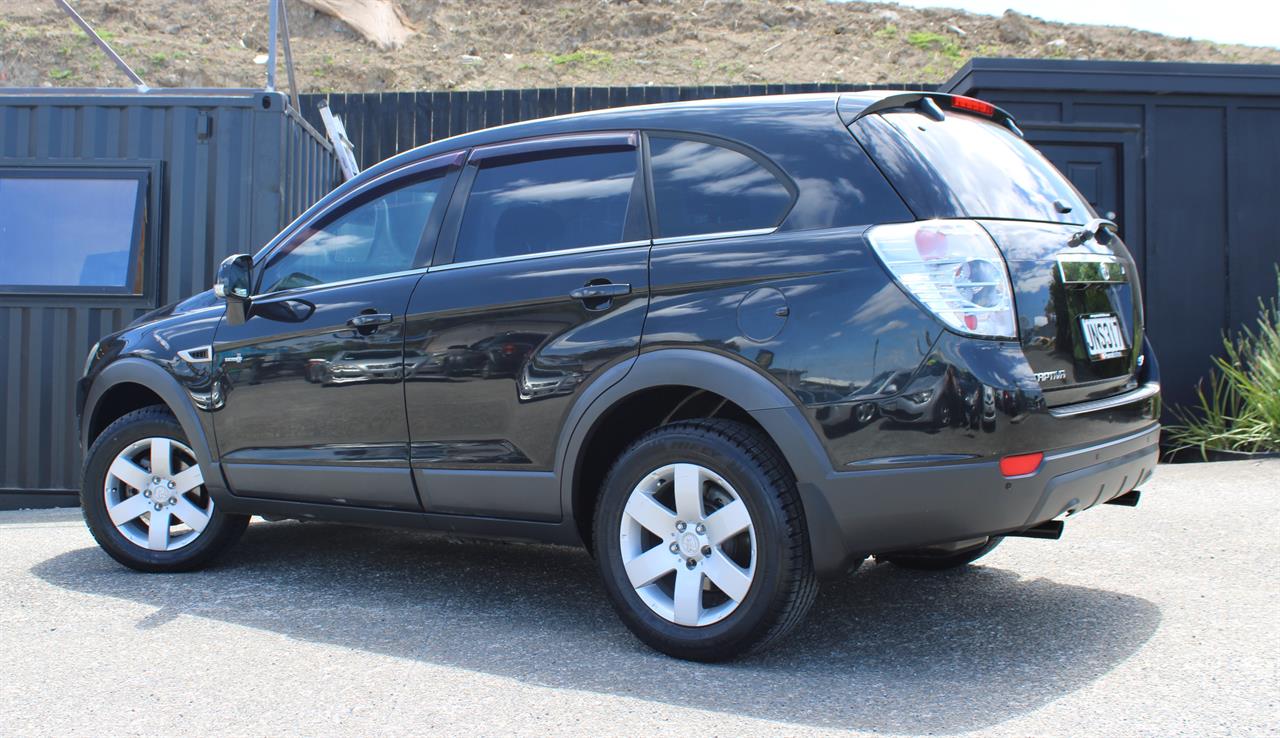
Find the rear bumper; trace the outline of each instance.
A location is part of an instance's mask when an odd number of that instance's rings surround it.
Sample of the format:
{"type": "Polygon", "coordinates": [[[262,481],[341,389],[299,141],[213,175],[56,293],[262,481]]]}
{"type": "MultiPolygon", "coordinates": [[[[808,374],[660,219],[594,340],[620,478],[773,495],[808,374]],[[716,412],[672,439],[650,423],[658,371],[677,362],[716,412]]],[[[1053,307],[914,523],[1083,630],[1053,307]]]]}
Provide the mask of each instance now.
{"type": "Polygon", "coordinates": [[[1000,471],[998,459],[850,472],[833,472],[818,480],[800,481],[800,489],[809,520],[816,567],[823,576],[840,575],[852,563],[867,555],[1019,531],[1063,515],[1072,515],[1131,491],[1151,476],[1159,456],[1159,424],[1154,422],[1140,430],[1092,443],[1048,452],[1036,473],[1007,479],[1000,471]]]}

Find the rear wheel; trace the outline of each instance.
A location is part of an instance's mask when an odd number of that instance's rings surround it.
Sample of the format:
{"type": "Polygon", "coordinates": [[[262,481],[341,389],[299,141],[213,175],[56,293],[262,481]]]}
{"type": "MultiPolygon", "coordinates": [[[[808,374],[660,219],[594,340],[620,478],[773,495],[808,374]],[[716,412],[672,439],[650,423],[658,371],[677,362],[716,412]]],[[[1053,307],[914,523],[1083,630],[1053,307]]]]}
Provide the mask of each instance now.
{"type": "Polygon", "coordinates": [[[991,552],[1003,541],[1002,535],[988,538],[974,546],[955,551],[941,551],[925,549],[919,550],[877,555],[877,559],[905,568],[920,570],[937,571],[951,569],[967,565],[991,552]]]}
{"type": "Polygon", "coordinates": [[[243,533],[249,517],[221,513],[208,493],[199,465],[176,418],[164,406],[152,406],[128,414],[115,421],[96,439],[87,456],[81,496],[83,516],[96,541],[111,557],[131,568],[152,572],[193,570],[205,566],[243,533]]]}
{"type": "Polygon", "coordinates": [[[620,456],[606,479],[594,523],[594,546],[609,597],[624,622],[645,643],[674,657],[705,661],[724,660],[770,644],[796,625],[811,605],[817,590],[801,507],[791,473],[768,439],[743,424],[720,420],[698,420],[664,426],[645,435],[620,456]]]}

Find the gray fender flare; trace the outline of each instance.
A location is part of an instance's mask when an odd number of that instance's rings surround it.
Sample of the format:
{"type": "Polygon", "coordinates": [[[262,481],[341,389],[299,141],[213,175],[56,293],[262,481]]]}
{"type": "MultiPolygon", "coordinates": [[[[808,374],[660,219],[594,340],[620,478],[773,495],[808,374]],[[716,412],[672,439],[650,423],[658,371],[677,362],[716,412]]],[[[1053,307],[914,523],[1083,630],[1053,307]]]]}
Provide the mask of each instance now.
{"type": "Polygon", "coordinates": [[[847,558],[846,546],[829,507],[816,485],[835,471],[823,446],[798,405],[769,376],[742,361],[712,351],[680,348],[646,351],[632,362],[615,365],[572,406],[566,426],[572,430],[562,435],[557,449],[558,469],[565,521],[576,530],[578,521],[573,520],[573,490],[581,451],[597,422],[616,403],[637,392],[664,385],[682,385],[714,392],[742,407],[763,427],[783,454],[796,477],[805,514],[815,566],[821,574],[839,570],[847,558]]]}
{"type": "Polygon", "coordinates": [[[87,396],[81,421],[80,438],[83,450],[87,454],[90,444],[88,435],[92,419],[101,399],[110,389],[123,383],[132,383],[141,385],[156,393],[175,415],[184,432],[202,470],[207,484],[211,482],[220,487],[221,476],[214,462],[213,447],[206,435],[195,408],[187,393],[171,375],[155,363],[135,357],[126,357],[113,362],[103,369],[94,380],[87,396]]]}

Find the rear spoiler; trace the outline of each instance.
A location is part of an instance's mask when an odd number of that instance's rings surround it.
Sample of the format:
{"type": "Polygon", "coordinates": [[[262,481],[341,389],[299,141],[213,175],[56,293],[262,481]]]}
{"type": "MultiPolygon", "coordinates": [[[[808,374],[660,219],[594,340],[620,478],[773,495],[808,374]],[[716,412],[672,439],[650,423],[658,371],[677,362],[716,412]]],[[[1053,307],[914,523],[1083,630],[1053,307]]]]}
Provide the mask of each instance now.
{"type": "MultiPolygon", "coordinates": [[[[838,111],[844,124],[848,126],[865,116],[895,109],[913,109],[940,121],[945,119],[946,111],[953,110],[987,117],[1008,128],[1019,137],[1024,137],[1012,115],[995,105],[973,97],[931,92],[909,92],[886,96],[858,109],[853,109],[854,105],[838,104],[838,111]]],[[[842,104],[846,97],[841,97],[842,104]]]]}

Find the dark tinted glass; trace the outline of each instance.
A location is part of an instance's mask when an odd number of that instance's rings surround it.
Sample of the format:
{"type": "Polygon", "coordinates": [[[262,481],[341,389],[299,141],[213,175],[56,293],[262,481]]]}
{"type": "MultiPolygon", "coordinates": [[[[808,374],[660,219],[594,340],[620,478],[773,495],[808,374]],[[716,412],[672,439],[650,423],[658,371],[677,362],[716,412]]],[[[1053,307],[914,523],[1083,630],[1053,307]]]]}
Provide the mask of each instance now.
{"type": "Polygon", "coordinates": [[[889,125],[877,124],[872,115],[858,124],[871,134],[871,153],[915,211],[923,217],[978,217],[1074,223],[1085,223],[1094,212],[1058,170],[1028,144],[1001,125],[977,116],[950,112],[942,122],[915,112],[895,112],[882,115],[889,125]],[[1063,214],[1054,204],[1056,199],[1070,210],[1063,214]]]}
{"type": "Polygon", "coordinates": [[[314,229],[310,228],[287,248],[277,252],[270,258],[263,272],[259,292],[263,293],[397,272],[412,269],[424,228],[444,182],[441,176],[403,186],[364,202],[314,229]]]}
{"type": "Polygon", "coordinates": [[[119,290],[129,287],[133,276],[134,291],[140,291],[139,273],[141,256],[138,199],[141,182],[135,174],[124,178],[78,178],[66,176],[28,176],[0,174],[0,273],[0,285],[28,288],[95,287],[119,290]]]}
{"type": "Polygon", "coordinates": [[[735,150],[699,141],[654,136],[649,140],[659,238],[766,228],[778,225],[791,205],[792,194],[775,175],[753,158],[735,150]]]}
{"type": "Polygon", "coordinates": [[[483,166],[478,172],[466,204],[453,261],[462,262],[523,255],[580,247],[622,242],[636,170],[637,154],[631,150],[573,155],[483,166]]]}

